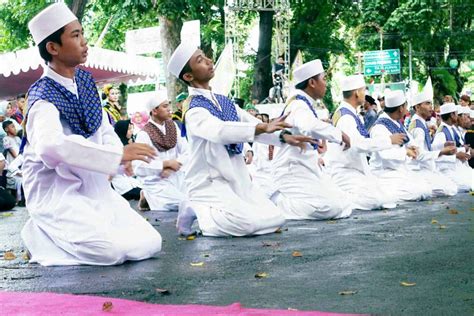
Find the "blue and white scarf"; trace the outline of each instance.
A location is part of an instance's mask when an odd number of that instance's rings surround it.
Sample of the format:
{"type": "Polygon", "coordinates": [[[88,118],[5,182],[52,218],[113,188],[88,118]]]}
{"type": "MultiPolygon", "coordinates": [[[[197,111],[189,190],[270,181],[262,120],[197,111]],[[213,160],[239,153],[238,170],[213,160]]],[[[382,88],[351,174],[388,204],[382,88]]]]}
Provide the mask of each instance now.
{"type": "MultiPolygon", "coordinates": [[[[193,108],[199,107],[207,109],[212,115],[223,121],[229,121],[240,122],[234,103],[230,99],[223,95],[218,94],[214,94],[214,95],[222,110],[218,109],[218,107],[212,103],[212,101],[205,97],[201,95],[194,95],[191,100],[189,104],[189,110],[193,108]]],[[[230,156],[235,155],[241,154],[243,150],[243,143],[239,143],[235,144],[226,144],[225,147],[230,156]]],[[[183,128],[184,136],[186,133],[185,127],[183,128]]]]}
{"type": "Polygon", "coordinates": [[[425,124],[418,119],[415,119],[415,128],[420,128],[424,131],[425,137],[425,142],[429,151],[433,150],[432,149],[431,144],[432,144],[432,140],[428,129],[425,124]]]}
{"type": "MultiPolygon", "coordinates": [[[[73,133],[87,138],[94,134],[99,128],[102,122],[102,107],[95,83],[90,73],[78,68],[75,74],[75,80],[78,90],[78,97],[56,81],[46,76],[39,79],[31,86],[27,94],[28,110],[25,121],[30,110],[38,100],[45,100],[55,105],[59,112],[61,118],[67,122],[73,133]]],[[[22,142],[21,151],[27,143],[26,135],[22,142]]]]}
{"type": "Polygon", "coordinates": [[[339,119],[343,116],[345,115],[349,115],[353,117],[356,122],[357,126],[357,129],[362,136],[366,138],[369,138],[370,136],[367,130],[362,122],[358,116],[348,109],[344,107],[342,107],[334,114],[333,119],[334,121],[334,117],[338,117],[336,118],[339,119]]]}
{"type": "Polygon", "coordinates": [[[396,124],[391,120],[387,118],[383,117],[381,117],[377,119],[377,121],[373,124],[375,125],[379,124],[385,126],[392,134],[401,133],[407,135],[404,139],[404,144],[408,143],[409,142],[409,138],[407,132],[404,127],[401,123],[396,124]]]}

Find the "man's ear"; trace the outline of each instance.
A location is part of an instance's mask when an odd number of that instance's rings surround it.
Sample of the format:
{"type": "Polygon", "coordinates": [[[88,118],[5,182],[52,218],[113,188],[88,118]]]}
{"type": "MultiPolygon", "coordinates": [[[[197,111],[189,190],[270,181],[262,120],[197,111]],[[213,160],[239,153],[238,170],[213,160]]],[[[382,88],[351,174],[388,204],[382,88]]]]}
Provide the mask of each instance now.
{"type": "Polygon", "coordinates": [[[58,55],[58,51],[57,49],[59,44],[49,41],[46,45],[46,49],[49,54],[53,56],[54,56],[58,55]]]}
{"type": "Polygon", "coordinates": [[[193,75],[191,75],[193,74],[188,72],[183,75],[183,79],[188,82],[192,82],[194,79],[193,75]]]}

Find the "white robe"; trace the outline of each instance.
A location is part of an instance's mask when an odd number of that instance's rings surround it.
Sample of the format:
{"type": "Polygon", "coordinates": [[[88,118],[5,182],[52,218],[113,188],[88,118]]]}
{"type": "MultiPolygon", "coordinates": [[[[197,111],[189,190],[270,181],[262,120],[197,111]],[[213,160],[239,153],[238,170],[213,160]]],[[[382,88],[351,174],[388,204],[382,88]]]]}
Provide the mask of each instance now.
{"type": "MultiPolygon", "coordinates": [[[[425,139],[425,133],[423,129],[415,126],[410,132],[413,137],[413,144],[418,147],[421,154],[427,156],[427,159],[423,160],[411,160],[408,167],[412,170],[422,174],[423,176],[431,186],[433,196],[454,196],[458,190],[456,183],[437,170],[436,165],[436,160],[439,159],[440,147],[437,151],[432,148],[431,152],[428,148],[425,139]]],[[[416,114],[413,115],[412,122],[419,120],[429,129],[424,119],[416,114]]]]}
{"type": "MultiPolygon", "coordinates": [[[[357,128],[356,120],[350,115],[344,115],[337,120],[335,126],[350,137],[351,147],[347,150],[343,151],[340,145],[332,143],[328,144],[328,150],[325,155],[324,159],[334,181],[343,190],[350,195],[354,208],[365,210],[379,209],[383,207],[392,208],[396,206],[396,199],[392,193],[381,185],[378,180],[371,172],[368,163],[367,154],[375,151],[387,149],[391,147],[391,141],[389,137],[367,138],[361,135],[357,128]]],[[[349,104],[344,101],[342,101],[339,109],[343,107],[357,115],[355,109],[349,104]]]]}
{"type": "MultiPolygon", "coordinates": [[[[273,160],[269,160],[269,145],[261,143],[254,143],[252,149],[254,155],[253,158],[252,164],[248,165],[250,173],[252,177],[252,182],[258,187],[265,193],[267,197],[271,197],[275,191],[276,187],[273,178],[273,160]]],[[[273,153],[273,157],[275,157],[278,151],[279,147],[274,146],[273,153]]]]}
{"type": "MultiPolygon", "coordinates": [[[[186,188],[184,180],[185,176],[185,169],[187,161],[187,144],[185,139],[181,137],[180,129],[176,125],[177,141],[176,146],[166,151],[158,152],[158,157],[152,162],[148,164],[142,161],[133,161],[134,172],[141,183],[144,194],[151,210],[168,211],[178,211],[180,205],[186,198],[186,188]],[[168,178],[163,178],[159,175],[163,170],[163,161],[167,160],[177,160],[182,163],[181,169],[172,173],[168,178]]],[[[137,134],[136,143],[142,143],[154,146],[148,134],[143,130],[137,134]]],[[[156,125],[165,135],[166,131],[164,125],[161,126],[150,119],[150,123],[156,125]]]]}
{"type": "MultiPolygon", "coordinates": [[[[189,143],[189,162],[186,175],[186,182],[189,193],[189,200],[182,205],[182,209],[191,208],[195,213],[202,233],[206,236],[233,236],[260,235],[274,232],[283,225],[285,221],[279,209],[251,182],[249,173],[245,164],[243,155],[229,155],[224,145],[242,142],[262,142],[279,144],[278,137],[273,134],[262,134],[255,137],[255,127],[260,121],[244,111],[236,107],[240,122],[221,121],[204,108],[195,108],[188,110],[185,116],[186,131],[189,143]]],[[[202,95],[214,102],[212,94],[209,90],[189,88],[190,95],[202,95]]]]}
{"type": "MultiPolygon", "coordinates": [[[[436,164],[441,173],[450,179],[455,182],[458,188],[458,192],[466,192],[470,190],[474,190],[474,176],[472,168],[469,166],[467,161],[463,163],[453,155],[449,156],[442,156],[437,159],[436,164]]],[[[433,150],[440,150],[443,148],[446,141],[446,135],[442,132],[437,132],[433,140],[432,147],[433,150]]],[[[453,140],[454,138],[454,132],[453,127],[448,125],[444,122],[441,122],[440,128],[446,126],[450,132],[453,140]]],[[[465,147],[459,147],[456,151],[465,151],[465,147]]]]}
{"type": "MultiPolygon", "coordinates": [[[[316,219],[321,220],[342,218],[350,216],[352,212],[352,203],[348,195],[337,186],[328,175],[324,173],[318,163],[318,153],[309,145],[304,153],[297,147],[283,144],[274,158],[274,181],[277,186],[277,191],[271,199],[282,209],[286,218],[299,220],[308,219],[316,219]]],[[[340,143],[342,139],[341,131],[329,124],[317,119],[304,101],[294,100],[285,108],[285,113],[290,113],[285,121],[291,125],[294,134],[301,134],[320,139],[326,139],[330,142],[340,143]]],[[[311,103],[315,101],[301,90],[296,91],[300,94],[306,96],[311,103]]]]}
{"type": "Polygon", "coordinates": [[[136,178],[132,176],[128,176],[124,174],[116,174],[111,180],[111,182],[115,191],[122,195],[130,191],[135,188],[141,188],[141,184],[139,180],[136,178]]]}
{"type": "MultiPolygon", "coordinates": [[[[374,152],[371,157],[369,164],[373,173],[386,188],[394,194],[399,201],[414,201],[424,199],[431,197],[432,193],[431,187],[424,178],[422,174],[412,171],[407,167],[411,159],[406,154],[406,145],[401,146],[397,145],[392,145],[389,149],[374,152]]],[[[393,134],[384,126],[379,124],[374,124],[370,132],[371,138],[387,138],[393,134]]],[[[386,113],[382,113],[379,118],[387,118],[396,124],[400,124],[389,117],[386,113]]],[[[411,142],[413,140],[408,133],[411,142]]],[[[412,142],[407,145],[414,145],[412,142]]],[[[424,159],[421,155],[419,159],[424,159]]]]}
{"type": "MultiPolygon", "coordinates": [[[[149,223],[132,209],[127,201],[111,188],[108,176],[117,172],[121,161],[123,146],[108,121],[107,115],[103,112],[102,126],[87,139],[82,136],[73,134],[67,122],[60,119],[59,112],[53,104],[39,99],[29,111],[26,129],[29,142],[25,147],[23,170],[25,194],[30,217],[21,233],[24,242],[31,254],[31,262],[36,262],[46,266],[87,264],[94,265],[110,265],[119,264],[127,260],[140,260],[150,258],[161,250],[161,236],[149,223]]],[[[77,95],[77,88],[73,80],[61,76],[47,68],[44,73],[77,95]]]]}

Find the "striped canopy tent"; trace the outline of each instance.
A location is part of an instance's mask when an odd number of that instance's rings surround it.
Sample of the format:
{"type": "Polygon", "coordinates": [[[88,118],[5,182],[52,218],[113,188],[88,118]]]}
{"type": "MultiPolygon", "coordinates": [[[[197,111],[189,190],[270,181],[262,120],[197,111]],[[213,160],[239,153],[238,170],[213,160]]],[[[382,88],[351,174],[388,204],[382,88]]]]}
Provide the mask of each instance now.
{"type": "MultiPolygon", "coordinates": [[[[157,80],[161,71],[159,60],[155,58],[139,56],[116,51],[93,47],[89,47],[87,62],[79,67],[91,72],[98,85],[102,85],[106,83],[119,82],[130,83],[143,80],[157,80]]],[[[0,54],[0,100],[9,99],[21,93],[26,93],[28,89],[36,80],[40,78],[43,72],[44,63],[40,55],[37,47],[29,47],[31,48],[0,54]]]]}

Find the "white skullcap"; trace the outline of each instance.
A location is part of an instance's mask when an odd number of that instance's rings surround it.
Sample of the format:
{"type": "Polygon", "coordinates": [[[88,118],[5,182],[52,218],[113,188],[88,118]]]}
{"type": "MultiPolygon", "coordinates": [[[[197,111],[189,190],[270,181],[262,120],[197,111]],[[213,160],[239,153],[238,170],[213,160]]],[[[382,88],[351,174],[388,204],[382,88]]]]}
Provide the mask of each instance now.
{"type": "Polygon", "coordinates": [[[470,114],[470,108],[466,106],[457,105],[456,107],[458,115],[459,114],[470,114]]]}
{"type": "Polygon", "coordinates": [[[386,93],[385,98],[385,107],[390,108],[398,107],[406,102],[406,98],[404,92],[400,90],[394,90],[396,91],[391,91],[386,93]]]}
{"type": "Polygon", "coordinates": [[[341,87],[342,91],[350,91],[365,87],[366,86],[365,82],[364,77],[363,75],[350,75],[352,76],[347,76],[342,79],[341,82],[341,87]]]}
{"type": "Polygon", "coordinates": [[[474,117],[474,110],[470,110],[470,118],[473,119],[474,117]]]}
{"type": "Polygon", "coordinates": [[[293,71],[293,76],[294,84],[296,85],[302,82],[319,74],[324,72],[323,66],[322,65],[321,60],[317,59],[312,61],[311,61],[300,66],[293,71]]]}
{"type": "Polygon", "coordinates": [[[77,19],[77,18],[68,7],[65,3],[56,3],[49,6],[36,15],[28,24],[28,27],[36,45],[40,44],[43,40],[69,23],[77,19]]]}
{"type": "Polygon", "coordinates": [[[457,108],[455,104],[453,103],[446,103],[440,106],[440,115],[449,114],[447,113],[457,112],[457,108]]]}
{"type": "Polygon", "coordinates": [[[187,63],[198,48],[197,46],[186,43],[181,43],[176,49],[169,60],[167,68],[169,72],[178,78],[181,72],[187,63]]]}
{"type": "Polygon", "coordinates": [[[413,96],[412,100],[412,104],[415,105],[420,104],[424,102],[432,102],[433,96],[433,89],[432,87],[431,78],[429,77],[426,83],[421,92],[418,93],[413,96]]]}
{"type": "Polygon", "coordinates": [[[161,91],[157,91],[150,95],[148,99],[147,100],[145,107],[147,112],[150,112],[157,107],[166,101],[169,101],[166,91],[159,90],[161,91]]]}

